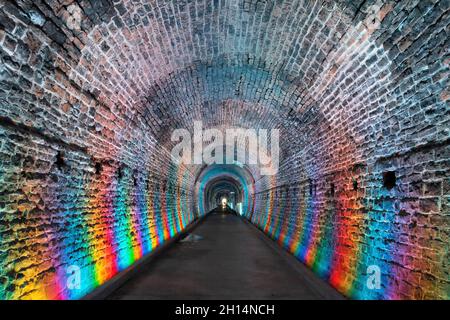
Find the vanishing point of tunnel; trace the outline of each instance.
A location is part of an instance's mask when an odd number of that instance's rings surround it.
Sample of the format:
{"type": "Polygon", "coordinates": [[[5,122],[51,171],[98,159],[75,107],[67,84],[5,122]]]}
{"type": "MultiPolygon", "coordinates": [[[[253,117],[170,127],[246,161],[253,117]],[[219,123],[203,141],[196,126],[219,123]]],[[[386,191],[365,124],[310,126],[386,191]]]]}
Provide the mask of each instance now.
{"type": "Polygon", "coordinates": [[[446,0],[69,0],[0,0],[0,299],[78,299],[92,297],[109,287],[108,299],[450,299],[449,255],[450,231],[450,169],[449,48],[450,2],[446,0]]]}

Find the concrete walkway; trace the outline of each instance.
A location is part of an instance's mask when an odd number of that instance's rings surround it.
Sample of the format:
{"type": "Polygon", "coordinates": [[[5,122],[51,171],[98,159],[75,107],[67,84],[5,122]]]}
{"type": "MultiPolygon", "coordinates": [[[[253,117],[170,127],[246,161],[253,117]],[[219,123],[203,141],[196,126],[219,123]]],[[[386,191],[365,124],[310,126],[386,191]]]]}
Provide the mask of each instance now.
{"type": "Polygon", "coordinates": [[[112,294],[108,299],[342,299],[341,295],[326,283],[317,277],[307,268],[254,227],[239,217],[229,214],[212,214],[191,233],[202,238],[192,236],[177,243],[164,252],[152,262],[145,266],[141,272],[132,278],[112,294]]]}

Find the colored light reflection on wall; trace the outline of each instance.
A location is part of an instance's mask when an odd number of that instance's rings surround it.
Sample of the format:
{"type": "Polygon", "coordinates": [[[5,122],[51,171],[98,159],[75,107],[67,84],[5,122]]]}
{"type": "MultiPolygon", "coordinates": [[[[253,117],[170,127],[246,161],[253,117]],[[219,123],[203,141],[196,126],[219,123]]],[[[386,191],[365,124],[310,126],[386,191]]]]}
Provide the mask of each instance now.
{"type": "MultiPolygon", "coordinates": [[[[401,244],[409,237],[416,238],[393,223],[399,218],[395,211],[394,201],[400,196],[394,191],[388,191],[381,186],[375,187],[368,198],[349,187],[332,196],[326,193],[325,187],[312,188],[306,182],[286,192],[283,187],[271,188],[255,197],[255,210],[251,220],[257,226],[321,277],[345,295],[357,299],[402,299],[412,295],[420,297],[427,292],[431,296],[449,297],[444,285],[436,286],[438,280],[425,282],[423,287],[418,288],[408,284],[409,279],[415,279],[419,274],[413,270],[421,270],[421,261],[411,259],[405,260],[411,247],[401,244]],[[370,286],[371,278],[379,269],[380,275],[380,287],[370,286]],[[409,264],[407,270],[404,265],[406,260],[409,264]],[[367,206],[374,209],[370,211],[366,210],[367,206]]],[[[442,278],[445,279],[445,271],[441,270],[442,278]]]]}
{"type": "MultiPolygon", "coordinates": [[[[148,183],[148,177],[124,168],[121,178],[117,176],[117,168],[105,167],[102,172],[96,174],[66,169],[60,172],[58,178],[51,188],[42,189],[41,197],[51,205],[43,211],[33,211],[17,230],[27,230],[27,234],[17,234],[20,239],[34,244],[29,251],[20,253],[22,258],[12,265],[10,271],[19,274],[14,287],[0,287],[0,299],[79,299],[107,281],[184,229],[195,218],[190,209],[191,194],[185,189],[191,177],[182,167],[167,168],[173,179],[165,185],[161,183],[148,183]],[[41,228],[31,228],[37,218],[40,222],[41,228]]],[[[1,273],[9,271],[3,268],[1,273]]]]}

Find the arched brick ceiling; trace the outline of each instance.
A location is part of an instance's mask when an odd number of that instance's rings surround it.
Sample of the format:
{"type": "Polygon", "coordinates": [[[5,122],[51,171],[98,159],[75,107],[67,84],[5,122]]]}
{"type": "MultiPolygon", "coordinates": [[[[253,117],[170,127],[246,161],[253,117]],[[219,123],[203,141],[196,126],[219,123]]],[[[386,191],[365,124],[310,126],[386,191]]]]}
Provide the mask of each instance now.
{"type": "MultiPolygon", "coordinates": [[[[45,1],[20,0],[1,2],[0,121],[8,130],[5,146],[8,172],[5,176],[12,194],[8,200],[15,205],[23,200],[20,213],[35,210],[47,220],[46,211],[63,225],[60,210],[75,207],[82,213],[86,205],[73,204],[75,197],[54,196],[60,190],[74,190],[82,183],[93,184],[81,197],[96,198],[101,205],[91,205],[93,214],[127,202],[125,182],[134,180],[134,186],[160,195],[166,193],[191,200],[195,181],[202,168],[198,166],[173,167],[170,160],[170,133],[177,128],[191,129],[193,120],[202,120],[205,127],[280,128],[280,172],[274,177],[259,177],[253,167],[248,168],[255,179],[256,209],[269,214],[276,204],[272,199],[290,199],[289,186],[295,184],[294,193],[316,195],[315,189],[326,190],[331,180],[344,193],[351,189],[351,179],[364,180],[371,194],[344,194],[338,208],[341,220],[323,223],[324,215],[298,224],[305,227],[328,225],[353,239],[356,224],[358,232],[377,229],[363,218],[347,219],[348,213],[379,209],[378,199],[387,195],[376,187],[382,184],[380,171],[398,169],[401,179],[408,180],[399,186],[396,204],[388,208],[416,210],[417,204],[408,202],[412,193],[419,198],[426,192],[414,189],[416,175],[424,175],[421,179],[445,177],[445,149],[449,140],[448,86],[449,72],[448,1],[296,1],[227,0],[185,1],[111,1],[107,0],[45,1]],[[108,180],[89,181],[96,161],[101,162],[108,180]],[[66,152],[66,161],[73,166],[64,173],[56,167],[61,150],[66,152]],[[27,184],[43,185],[40,198],[36,200],[27,184]],[[179,186],[161,186],[172,180],[180,181],[179,186]],[[155,186],[143,188],[144,181],[155,181],[155,186]],[[126,199],[112,204],[110,199],[121,196],[126,199]],[[13,177],[13,172],[23,172],[23,179],[13,177]],[[125,167],[116,180],[117,171],[124,163],[125,167]],[[413,158],[421,164],[417,167],[411,163],[413,158]],[[114,197],[107,193],[114,188],[114,197]]],[[[344,253],[358,251],[336,236],[334,255],[338,267],[344,253]]],[[[385,231],[391,242],[400,243],[401,231],[413,222],[405,221],[385,231]]],[[[67,234],[47,223],[41,229],[31,227],[35,239],[50,234],[67,234]]],[[[420,200],[420,210],[445,210],[444,200],[420,200]]],[[[25,289],[11,293],[18,297],[30,294],[26,283],[36,281],[26,276],[18,286],[25,289]]],[[[351,295],[344,281],[331,272],[330,283],[351,295]]],[[[431,262],[439,271],[433,275],[445,285],[442,260],[431,262]]],[[[255,224],[271,225],[279,216],[256,217],[255,224]]],[[[396,297],[416,295],[391,284],[396,297]]],[[[425,230],[431,223],[443,234],[447,223],[428,222],[421,225],[425,230]]],[[[379,244],[380,240],[370,234],[373,247],[396,251],[379,244]]],[[[77,210],[67,214],[70,224],[80,217],[77,210]]],[[[67,245],[64,237],[58,251],[78,250],[67,245]]],[[[28,223],[19,221],[16,230],[29,231],[28,223]]],[[[190,216],[176,225],[179,231],[191,220],[190,216]]],[[[415,247],[415,235],[409,234],[408,248],[415,247]]],[[[68,253],[55,263],[65,264],[72,255],[68,253]]],[[[32,256],[39,260],[39,254],[26,245],[32,256]]],[[[393,257],[394,265],[402,265],[401,257],[393,257]]],[[[278,207],[280,220],[289,221],[278,207]]],[[[10,268],[9,257],[0,263],[10,268]]],[[[117,270],[108,265],[109,277],[117,270]]],[[[310,244],[316,244],[320,241],[311,236],[310,244]]],[[[421,262],[420,254],[413,254],[415,260],[421,262]]],[[[163,216],[174,212],[161,210],[163,216]]],[[[382,297],[394,297],[384,291],[382,297]]],[[[127,248],[124,239],[120,248],[127,248]]],[[[128,214],[123,207],[118,212],[128,214]]]]}
{"type": "MultiPolygon", "coordinates": [[[[193,120],[203,120],[206,127],[219,123],[223,126],[233,125],[254,128],[314,126],[316,112],[307,107],[297,116],[296,111],[305,87],[317,77],[326,55],[336,44],[351,20],[337,10],[332,13],[335,4],[302,3],[273,5],[261,2],[257,7],[240,8],[238,2],[226,1],[201,10],[203,4],[161,3],[152,3],[147,6],[130,5],[120,11],[124,26],[115,30],[114,26],[121,25],[116,18],[114,25],[101,25],[91,31],[89,35],[102,34],[102,41],[87,45],[82,51],[84,57],[99,57],[88,63],[94,67],[89,74],[104,75],[89,82],[93,87],[99,87],[108,101],[123,96],[129,101],[140,101],[132,106],[136,111],[128,123],[142,123],[142,130],[152,130],[159,143],[169,140],[160,136],[171,132],[174,127],[191,127],[193,120]],[[224,114],[219,119],[218,106],[229,101],[242,101],[247,108],[224,114]],[[266,32],[273,27],[278,27],[280,32],[287,34],[289,29],[295,30],[288,39],[266,32]],[[256,103],[265,109],[259,112],[249,103],[256,103]],[[186,18],[194,7],[198,10],[193,18],[186,18]],[[202,25],[211,25],[209,32],[204,32],[202,25]],[[321,18],[322,23],[308,24],[321,18]],[[137,14],[135,12],[146,12],[150,14],[137,14]],[[297,16],[310,11],[309,15],[297,16]],[[302,57],[300,51],[309,55],[302,57]],[[124,87],[119,86],[124,81],[124,87]]],[[[285,137],[295,137],[310,141],[311,137],[285,132],[285,137]]],[[[82,70],[88,69],[83,58],[78,67],[82,70]]],[[[285,138],[286,144],[291,141],[285,138]]]]}
{"type": "MultiPolygon", "coordinates": [[[[57,54],[42,49],[38,58],[58,67],[54,80],[44,76],[48,87],[60,78],[83,89],[87,97],[75,97],[68,94],[56,98],[60,104],[81,98],[81,106],[76,106],[64,124],[73,127],[68,133],[81,139],[100,139],[98,145],[89,144],[88,148],[101,150],[105,140],[126,154],[125,149],[134,148],[128,141],[135,138],[135,148],[151,153],[156,143],[168,143],[168,137],[162,137],[176,127],[189,127],[193,120],[203,120],[206,125],[239,126],[257,128],[272,127],[284,129],[282,167],[307,163],[307,171],[302,178],[340,166],[366,160],[367,153],[377,156],[389,153],[389,144],[402,145],[402,136],[388,141],[376,138],[380,124],[387,121],[399,129],[408,113],[401,107],[408,102],[394,93],[407,87],[410,80],[401,76],[409,70],[401,67],[417,53],[417,48],[407,48],[402,52],[392,45],[396,40],[390,29],[406,23],[408,17],[401,19],[396,14],[401,4],[367,1],[259,1],[255,2],[235,1],[180,1],[120,2],[115,5],[107,1],[50,6],[44,3],[22,1],[20,5],[26,14],[54,40],[51,46],[57,48],[57,54]],[[54,24],[39,25],[38,17],[43,14],[51,17],[54,24]],[[241,107],[230,107],[233,113],[219,111],[223,105],[234,104],[241,107]],[[321,159],[319,168],[312,164],[312,159],[321,159]],[[93,96],[97,98],[90,103],[82,103],[93,96]]],[[[427,16],[431,11],[424,6],[424,19],[411,19],[409,38],[417,37],[434,23],[443,24],[439,15],[427,16]]],[[[443,41],[441,28],[434,28],[435,42],[443,41]]],[[[426,116],[420,114],[424,128],[435,125],[426,116]]],[[[423,70],[423,78],[431,72],[440,72],[437,64],[433,69],[423,70]]],[[[421,94],[432,99],[427,88],[421,94]]],[[[16,116],[25,118],[29,110],[16,116]]],[[[56,83],[52,89],[58,95],[58,89],[56,83]]],[[[290,175],[294,181],[301,176],[290,175]]],[[[431,54],[420,61],[432,58],[431,54]]],[[[33,117],[41,115],[33,111],[33,117]]]]}

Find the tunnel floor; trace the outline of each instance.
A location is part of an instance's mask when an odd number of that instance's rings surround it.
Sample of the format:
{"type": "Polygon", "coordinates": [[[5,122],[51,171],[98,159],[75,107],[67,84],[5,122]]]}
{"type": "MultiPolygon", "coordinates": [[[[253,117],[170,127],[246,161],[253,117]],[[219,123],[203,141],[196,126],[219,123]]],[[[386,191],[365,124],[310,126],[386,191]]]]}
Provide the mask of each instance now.
{"type": "Polygon", "coordinates": [[[215,213],[210,215],[191,233],[199,237],[193,241],[179,241],[143,268],[141,272],[132,278],[110,295],[107,299],[245,299],[343,299],[343,296],[325,282],[316,276],[306,267],[251,225],[239,217],[231,214],[215,213]]]}

